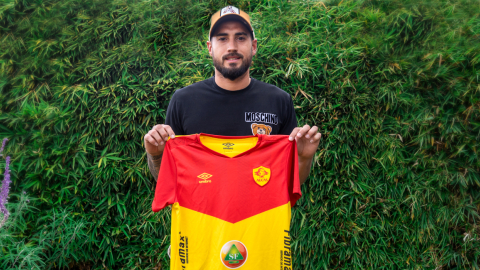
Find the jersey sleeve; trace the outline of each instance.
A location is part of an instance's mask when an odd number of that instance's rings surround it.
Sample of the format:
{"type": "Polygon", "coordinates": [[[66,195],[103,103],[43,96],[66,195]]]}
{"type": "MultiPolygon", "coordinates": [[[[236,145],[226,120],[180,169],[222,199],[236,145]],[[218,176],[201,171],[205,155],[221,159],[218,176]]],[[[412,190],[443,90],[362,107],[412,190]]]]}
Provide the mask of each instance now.
{"type": "Polygon", "coordinates": [[[289,191],[290,202],[292,207],[296,204],[296,202],[302,195],[300,185],[299,174],[298,163],[298,159],[297,144],[295,140],[292,143],[291,151],[290,151],[287,165],[289,169],[289,191]]]}
{"type": "Polygon", "coordinates": [[[288,135],[290,135],[293,130],[293,129],[297,127],[297,123],[296,116],[294,108],[293,101],[290,95],[288,101],[287,105],[287,109],[285,111],[285,119],[286,119],[284,124],[281,128],[279,132],[279,134],[288,135]]]}
{"type": "Polygon", "coordinates": [[[176,100],[178,99],[176,93],[178,92],[175,92],[172,97],[171,101],[169,103],[166,114],[165,124],[170,126],[176,135],[185,135],[181,121],[182,112],[181,111],[179,106],[179,102],[176,100]]]}
{"type": "Polygon", "coordinates": [[[167,141],[164,151],[158,177],[157,182],[154,198],[152,206],[152,210],[156,213],[168,205],[175,203],[177,199],[176,193],[177,175],[177,171],[175,161],[172,155],[170,147],[169,141],[167,141]]]}

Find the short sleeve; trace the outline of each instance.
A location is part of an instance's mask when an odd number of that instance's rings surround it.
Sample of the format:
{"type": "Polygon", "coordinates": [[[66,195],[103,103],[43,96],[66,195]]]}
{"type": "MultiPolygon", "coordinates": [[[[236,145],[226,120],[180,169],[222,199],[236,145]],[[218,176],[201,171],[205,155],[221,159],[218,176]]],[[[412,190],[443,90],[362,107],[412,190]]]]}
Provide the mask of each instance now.
{"type": "Polygon", "coordinates": [[[295,140],[291,142],[292,146],[290,151],[288,160],[286,165],[288,166],[289,170],[289,186],[288,184],[290,201],[292,207],[295,205],[297,200],[302,196],[299,177],[298,160],[297,144],[295,140]]]}
{"type": "Polygon", "coordinates": [[[169,103],[166,114],[165,124],[170,126],[176,135],[185,135],[184,133],[183,126],[181,121],[182,117],[182,112],[181,112],[177,96],[176,95],[177,92],[175,92],[172,97],[171,101],[169,103]]]}
{"type": "Polygon", "coordinates": [[[176,164],[171,152],[169,140],[166,144],[163,155],[158,177],[157,182],[152,208],[153,212],[157,212],[165,207],[176,202],[177,198],[176,195],[177,173],[176,164]]]}
{"type": "Polygon", "coordinates": [[[285,121],[279,132],[279,134],[288,135],[290,135],[293,130],[293,129],[297,127],[297,123],[296,116],[294,108],[293,101],[290,95],[289,96],[287,106],[287,110],[285,110],[285,121]]]}

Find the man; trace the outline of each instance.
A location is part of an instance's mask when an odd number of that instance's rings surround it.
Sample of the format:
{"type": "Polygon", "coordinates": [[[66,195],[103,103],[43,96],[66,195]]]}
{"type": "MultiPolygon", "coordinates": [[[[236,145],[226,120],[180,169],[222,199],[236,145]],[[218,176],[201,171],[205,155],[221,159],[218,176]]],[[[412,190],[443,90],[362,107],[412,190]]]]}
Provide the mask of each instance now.
{"type": "Polygon", "coordinates": [[[211,25],[207,46],[215,67],[215,73],[214,77],[188,86],[175,92],[168,106],[165,124],[156,125],[143,137],[150,171],[156,180],[158,175],[165,144],[169,137],[174,140],[175,135],[186,135],[200,133],[235,136],[262,134],[272,135],[277,134],[291,135],[289,140],[297,140],[299,177],[300,183],[304,183],[310,172],[314,155],[318,147],[321,135],[318,131],[318,127],[306,125],[298,128],[291,97],[288,93],[275,86],[261,82],[249,76],[249,69],[253,57],[257,51],[257,44],[248,14],[232,6],[228,6],[219,11],[212,16],[211,25]]]}

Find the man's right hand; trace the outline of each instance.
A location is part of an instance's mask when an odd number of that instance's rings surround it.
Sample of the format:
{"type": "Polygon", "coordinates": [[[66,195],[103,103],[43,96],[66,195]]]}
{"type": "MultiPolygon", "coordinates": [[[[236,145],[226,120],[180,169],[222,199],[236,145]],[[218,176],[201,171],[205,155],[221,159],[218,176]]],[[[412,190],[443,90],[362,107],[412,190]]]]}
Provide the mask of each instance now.
{"type": "Polygon", "coordinates": [[[165,144],[170,136],[171,139],[175,138],[175,134],[172,129],[169,125],[159,124],[153,127],[144,137],[144,143],[146,152],[152,156],[162,155],[164,150],[165,144]]]}

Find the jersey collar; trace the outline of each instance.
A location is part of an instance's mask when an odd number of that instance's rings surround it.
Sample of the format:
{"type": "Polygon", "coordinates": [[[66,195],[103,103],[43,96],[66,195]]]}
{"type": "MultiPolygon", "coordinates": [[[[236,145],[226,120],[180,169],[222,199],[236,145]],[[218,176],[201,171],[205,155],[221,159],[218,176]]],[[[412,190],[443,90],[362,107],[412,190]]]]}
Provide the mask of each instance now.
{"type": "Polygon", "coordinates": [[[201,134],[196,134],[195,139],[198,144],[206,151],[212,154],[225,158],[232,159],[243,156],[253,151],[259,147],[262,141],[264,135],[263,134],[259,134],[246,136],[229,136],[215,135],[203,133],[199,133],[201,134]],[[233,157],[229,157],[225,155],[215,151],[209,148],[202,144],[200,140],[200,136],[204,136],[217,138],[224,139],[240,139],[245,138],[258,137],[258,139],[256,145],[252,148],[248,150],[233,157]]]}

